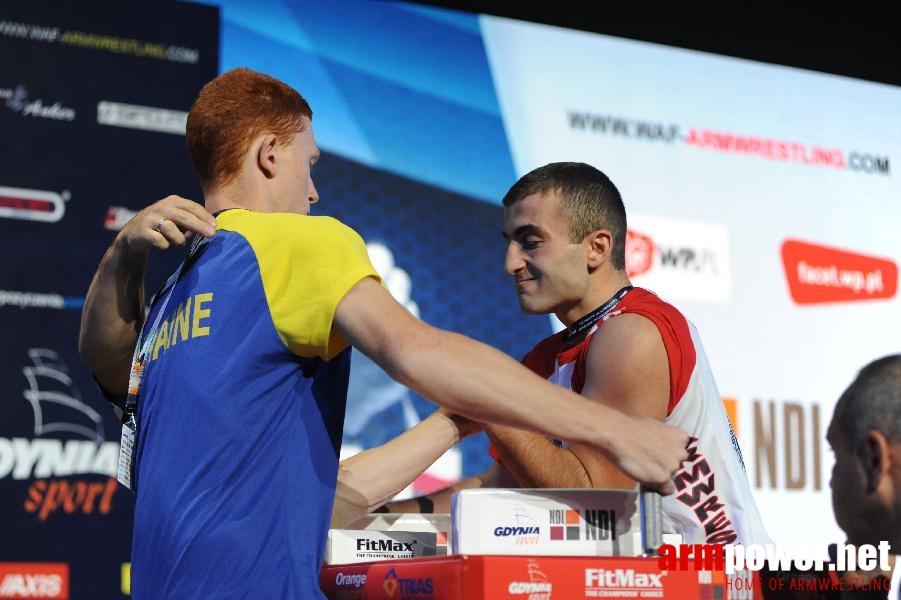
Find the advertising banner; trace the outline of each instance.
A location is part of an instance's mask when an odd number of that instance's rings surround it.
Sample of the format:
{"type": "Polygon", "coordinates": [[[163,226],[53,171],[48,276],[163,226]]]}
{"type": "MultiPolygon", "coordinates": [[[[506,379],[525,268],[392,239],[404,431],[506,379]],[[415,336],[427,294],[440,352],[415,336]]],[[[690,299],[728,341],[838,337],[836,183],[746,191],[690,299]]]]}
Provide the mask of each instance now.
{"type": "MultiPolygon", "coordinates": [[[[31,0],[0,5],[0,125],[5,145],[0,162],[0,245],[4,259],[0,274],[0,405],[0,532],[0,572],[7,574],[0,586],[0,598],[117,598],[128,588],[133,496],[115,480],[120,424],[76,354],[81,305],[94,271],[115,233],[137,210],[173,191],[198,198],[200,193],[183,145],[186,113],[201,86],[218,73],[219,9],[212,7],[169,2],[143,6],[99,1],[72,4],[31,0]]],[[[173,255],[152,263],[148,283],[156,286],[181,257],[173,255]]]]}

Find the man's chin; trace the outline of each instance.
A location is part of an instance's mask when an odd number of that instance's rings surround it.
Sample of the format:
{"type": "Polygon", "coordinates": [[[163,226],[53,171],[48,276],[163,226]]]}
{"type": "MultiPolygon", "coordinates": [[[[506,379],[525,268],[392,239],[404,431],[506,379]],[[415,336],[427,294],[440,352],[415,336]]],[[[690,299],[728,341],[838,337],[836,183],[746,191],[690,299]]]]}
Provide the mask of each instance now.
{"type": "Polygon", "coordinates": [[[525,314],[532,315],[538,315],[547,314],[549,310],[531,303],[526,299],[520,296],[519,301],[521,311],[525,314]]]}

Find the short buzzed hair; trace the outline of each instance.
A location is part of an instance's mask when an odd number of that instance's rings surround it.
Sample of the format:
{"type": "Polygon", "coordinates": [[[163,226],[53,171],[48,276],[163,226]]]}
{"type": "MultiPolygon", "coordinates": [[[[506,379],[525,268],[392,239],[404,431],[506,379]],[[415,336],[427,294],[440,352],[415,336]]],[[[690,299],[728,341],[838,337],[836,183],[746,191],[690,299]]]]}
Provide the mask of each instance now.
{"type": "Polygon", "coordinates": [[[880,430],[893,443],[901,443],[901,354],[893,354],[873,361],[860,370],[856,378],[844,392],[837,403],[835,419],[852,445],[859,444],[870,430],[880,430]]]}
{"type": "Polygon", "coordinates": [[[568,223],[570,240],[577,244],[589,233],[602,229],[610,230],[613,238],[611,260],[613,267],[618,270],[625,270],[625,243],[627,232],[626,212],[618,189],[604,173],[589,164],[576,162],[555,162],[535,169],[521,177],[510,189],[502,200],[503,206],[508,207],[532,195],[547,192],[555,192],[560,196],[563,214],[568,223]]]}

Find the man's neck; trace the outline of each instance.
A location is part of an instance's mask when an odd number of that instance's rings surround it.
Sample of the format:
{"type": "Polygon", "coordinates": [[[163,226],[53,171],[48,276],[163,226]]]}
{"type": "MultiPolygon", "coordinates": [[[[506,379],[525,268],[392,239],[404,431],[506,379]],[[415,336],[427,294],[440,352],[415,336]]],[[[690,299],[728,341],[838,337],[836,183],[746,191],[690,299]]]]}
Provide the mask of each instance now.
{"type": "Polygon", "coordinates": [[[581,301],[567,310],[556,313],[557,318],[567,327],[571,326],[574,322],[598,308],[614,296],[624,287],[632,285],[625,271],[616,271],[602,282],[598,281],[591,285],[581,301]]]}
{"type": "Polygon", "coordinates": [[[250,210],[265,211],[265,190],[255,189],[255,186],[249,185],[239,177],[228,184],[205,186],[203,191],[204,197],[204,206],[209,212],[213,213],[232,208],[242,208],[250,210]]]}

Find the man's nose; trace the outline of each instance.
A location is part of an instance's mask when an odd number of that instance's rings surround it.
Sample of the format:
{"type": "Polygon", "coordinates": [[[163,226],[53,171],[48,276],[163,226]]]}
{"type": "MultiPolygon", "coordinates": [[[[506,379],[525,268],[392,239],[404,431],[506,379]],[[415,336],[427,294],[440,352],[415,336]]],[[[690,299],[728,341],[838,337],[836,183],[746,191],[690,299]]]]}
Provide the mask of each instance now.
{"type": "Polygon", "coordinates": [[[512,275],[524,268],[524,263],[519,252],[517,245],[511,242],[507,246],[505,254],[505,270],[508,274],[512,275]]]}

